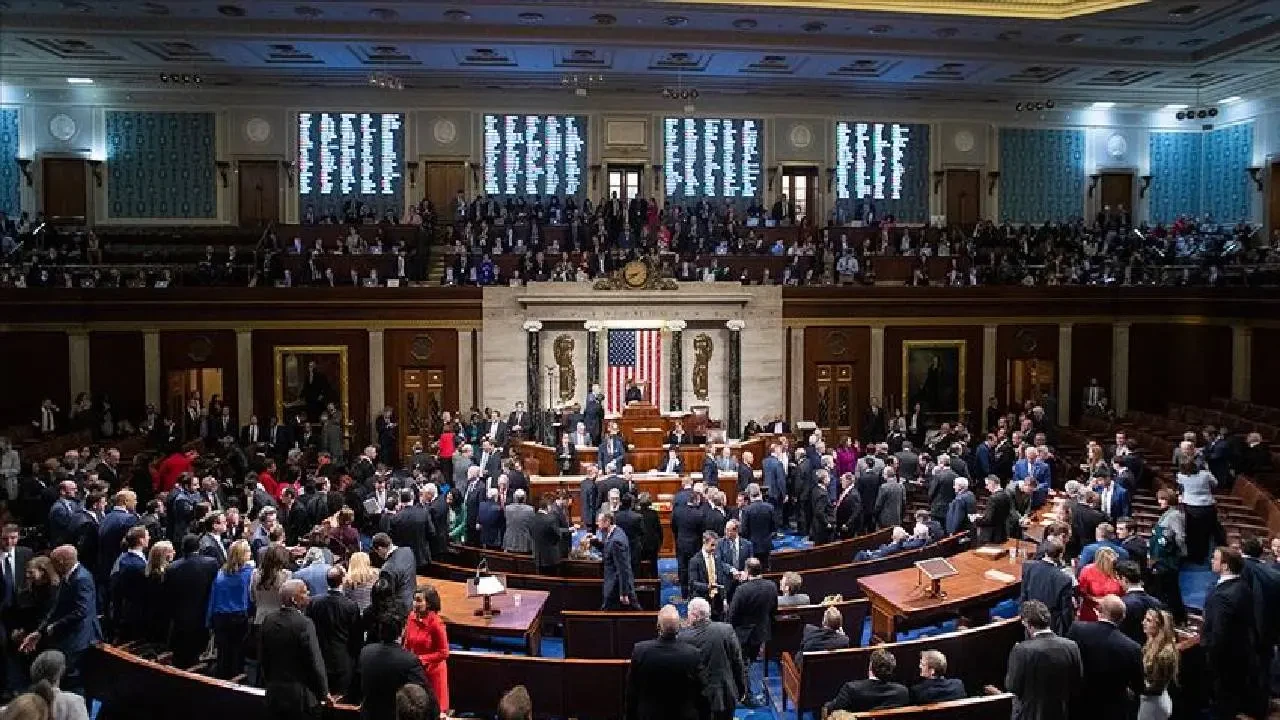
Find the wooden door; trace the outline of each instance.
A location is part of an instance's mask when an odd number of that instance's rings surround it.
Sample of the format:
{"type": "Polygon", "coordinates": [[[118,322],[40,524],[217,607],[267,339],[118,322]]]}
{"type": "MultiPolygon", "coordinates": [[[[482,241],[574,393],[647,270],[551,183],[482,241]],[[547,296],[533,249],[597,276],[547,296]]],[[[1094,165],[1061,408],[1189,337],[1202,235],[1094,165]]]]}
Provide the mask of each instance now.
{"type": "Polygon", "coordinates": [[[818,427],[823,429],[825,437],[829,438],[829,443],[837,442],[840,437],[858,437],[860,416],[853,371],[853,364],[845,363],[823,363],[816,366],[817,394],[815,420],[818,427]]]}
{"type": "Polygon", "coordinates": [[[279,221],[279,166],[276,160],[246,160],[238,162],[239,204],[239,222],[242,227],[263,227],[279,221]]]}
{"type": "Polygon", "coordinates": [[[1270,171],[1268,195],[1268,208],[1267,215],[1269,226],[1268,241],[1276,240],[1276,234],[1280,232],[1280,160],[1276,160],[1271,166],[1270,171]]]}
{"type": "Polygon", "coordinates": [[[607,197],[612,197],[616,194],[625,206],[632,198],[643,196],[642,183],[643,166],[637,165],[625,165],[609,164],[607,174],[608,189],[607,197]]]}
{"type": "Polygon", "coordinates": [[[401,420],[400,449],[402,457],[407,457],[411,454],[414,443],[420,440],[425,448],[430,449],[430,443],[438,436],[441,414],[444,407],[444,389],[445,371],[440,368],[401,368],[396,413],[401,420]]]}
{"type": "Polygon", "coordinates": [[[1134,186],[1133,172],[1125,172],[1108,172],[1102,173],[1100,181],[1101,189],[1101,202],[1099,208],[1110,208],[1112,213],[1116,215],[1130,215],[1133,206],[1134,186]]]}
{"type": "Polygon", "coordinates": [[[451,215],[453,201],[459,191],[463,192],[465,197],[467,187],[464,164],[457,162],[426,162],[424,176],[425,189],[424,197],[432,203],[438,215],[446,217],[451,215]]]}
{"type": "Polygon", "coordinates": [[[789,167],[784,169],[782,179],[782,191],[794,203],[796,211],[796,223],[802,223],[807,216],[812,220],[817,211],[817,189],[818,171],[816,167],[789,167]]]}
{"type": "Polygon", "coordinates": [[[86,161],[82,158],[43,158],[42,163],[42,210],[48,220],[56,222],[84,223],[88,216],[88,173],[86,161]]]}
{"type": "Polygon", "coordinates": [[[946,195],[946,217],[949,224],[968,228],[977,224],[981,218],[981,186],[979,170],[952,169],[946,171],[945,181],[946,195]]]}
{"type": "Polygon", "coordinates": [[[1006,391],[1006,407],[1021,407],[1027,399],[1037,402],[1047,394],[1056,390],[1055,362],[1032,358],[1008,359],[1007,374],[1009,381],[1006,391]]]}

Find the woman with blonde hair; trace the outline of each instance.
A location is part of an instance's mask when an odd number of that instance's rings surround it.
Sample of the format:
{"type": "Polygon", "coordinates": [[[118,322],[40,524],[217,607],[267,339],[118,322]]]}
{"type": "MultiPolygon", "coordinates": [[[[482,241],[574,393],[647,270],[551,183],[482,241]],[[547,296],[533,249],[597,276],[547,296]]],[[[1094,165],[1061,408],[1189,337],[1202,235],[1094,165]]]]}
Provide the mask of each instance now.
{"type": "Polygon", "coordinates": [[[1179,670],[1179,655],[1173,617],[1170,612],[1153,609],[1148,609],[1142,620],[1142,626],[1146,639],[1143,649],[1143,663],[1145,682],[1140,701],[1138,720],[1168,720],[1172,713],[1172,702],[1167,689],[1176,681],[1179,670]]]}
{"type": "Polygon", "coordinates": [[[364,552],[354,552],[348,560],[347,565],[347,571],[343,581],[342,593],[355,602],[363,613],[372,603],[372,589],[378,578],[379,571],[372,567],[369,554],[364,552]]]}
{"type": "Polygon", "coordinates": [[[230,679],[243,672],[245,639],[250,626],[250,617],[252,608],[251,591],[254,570],[250,562],[251,551],[248,541],[238,539],[228,548],[226,561],[216,576],[211,589],[206,616],[206,624],[213,632],[217,658],[214,675],[221,679],[230,679]]]}
{"type": "Polygon", "coordinates": [[[1087,565],[1079,572],[1078,589],[1082,599],[1079,615],[1079,620],[1094,621],[1098,620],[1097,605],[1099,600],[1108,595],[1122,596],[1125,591],[1125,585],[1119,577],[1115,567],[1118,560],[1118,553],[1111,547],[1102,547],[1096,553],[1094,562],[1087,565]]]}
{"type": "Polygon", "coordinates": [[[165,585],[165,574],[175,555],[175,550],[171,542],[164,540],[155,543],[149,551],[147,564],[145,568],[146,585],[145,598],[146,616],[144,632],[147,640],[162,643],[167,641],[168,629],[172,614],[171,603],[167,601],[167,589],[165,585]]]}

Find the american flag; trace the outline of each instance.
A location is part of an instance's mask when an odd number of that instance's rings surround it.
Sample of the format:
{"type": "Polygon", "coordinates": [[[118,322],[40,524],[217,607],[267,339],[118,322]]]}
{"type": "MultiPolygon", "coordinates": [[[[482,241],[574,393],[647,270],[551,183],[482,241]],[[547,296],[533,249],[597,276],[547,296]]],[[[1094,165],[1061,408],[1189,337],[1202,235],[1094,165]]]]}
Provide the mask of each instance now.
{"type": "Polygon", "coordinates": [[[608,351],[606,399],[606,407],[611,411],[620,411],[625,405],[625,396],[629,380],[634,380],[641,383],[648,380],[648,390],[644,398],[645,401],[656,405],[660,394],[660,374],[662,352],[660,329],[646,330],[610,330],[608,334],[608,351]]]}

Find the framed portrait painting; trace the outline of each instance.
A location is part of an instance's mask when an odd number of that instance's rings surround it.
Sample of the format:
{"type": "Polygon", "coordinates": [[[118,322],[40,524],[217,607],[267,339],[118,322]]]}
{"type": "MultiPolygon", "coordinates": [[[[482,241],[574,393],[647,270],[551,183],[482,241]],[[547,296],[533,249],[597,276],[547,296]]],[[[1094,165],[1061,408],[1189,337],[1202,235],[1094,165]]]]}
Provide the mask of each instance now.
{"type": "Polygon", "coordinates": [[[321,414],[331,406],[341,414],[343,423],[349,420],[348,363],[347,346],[275,346],[274,351],[275,406],[277,415],[281,420],[304,414],[308,423],[319,423],[321,414]]]}
{"type": "Polygon", "coordinates": [[[966,342],[961,340],[949,341],[907,341],[903,343],[902,360],[902,406],[905,412],[910,413],[915,404],[919,403],[926,415],[939,416],[940,420],[955,420],[965,408],[966,368],[966,342]]]}

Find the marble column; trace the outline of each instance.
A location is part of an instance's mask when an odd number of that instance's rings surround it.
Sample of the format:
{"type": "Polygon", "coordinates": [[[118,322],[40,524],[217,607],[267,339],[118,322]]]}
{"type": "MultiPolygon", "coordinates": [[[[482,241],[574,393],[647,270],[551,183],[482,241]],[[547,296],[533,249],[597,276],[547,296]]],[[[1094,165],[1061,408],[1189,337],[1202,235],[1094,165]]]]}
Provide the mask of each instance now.
{"type": "Polygon", "coordinates": [[[456,410],[458,417],[465,417],[464,413],[477,402],[473,370],[473,360],[472,329],[465,330],[459,329],[457,333],[458,361],[458,406],[456,410]]]}
{"type": "Polygon", "coordinates": [[[986,407],[990,397],[998,395],[996,385],[997,351],[997,325],[989,324],[983,327],[982,368],[982,396],[977,403],[971,402],[971,407],[986,407]]]}
{"type": "Polygon", "coordinates": [[[162,391],[160,337],[158,331],[152,330],[146,330],[143,335],[144,343],[144,397],[146,403],[155,407],[158,411],[162,411],[162,391]]]}
{"type": "Polygon", "coordinates": [[[737,438],[741,436],[742,423],[741,412],[741,380],[742,376],[741,357],[741,332],[745,326],[745,321],[735,319],[727,322],[726,326],[730,332],[727,356],[729,378],[728,391],[727,436],[731,438],[737,438]]]}
{"type": "Polygon", "coordinates": [[[877,398],[883,408],[891,405],[886,402],[884,385],[885,369],[885,326],[871,326],[870,331],[870,377],[869,381],[868,404],[871,398],[877,398]]]}
{"type": "Polygon", "coordinates": [[[534,437],[539,440],[543,439],[546,426],[541,400],[540,334],[543,324],[539,321],[533,320],[524,322],[523,328],[526,332],[527,356],[526,404],[535,424],[535,432],[534,437]]]}
{"type": "Polygon", "coordinates": [[[81,393],[91,393],[90,363],[90,349],[88,332],[84,330],[72,330],[67,332],[68,340],[68,357],[70,398],[73,399],[81,393]]]}
{"type": "Polygon", "coordinates": [[[1058,359],[1058,380],[1057,387],[1058,405],[1056,423],[1060,426],[1069,425],[1072,405],[1072,362],[1073,350],[1072,346],[1073,328],[1072,323],[1059,323],[1058,359]]]}
{"type": "Polygon", "coordinates": [[[237,397],[236,402],[237,416],[241,425],[246,425],[254,411],[253,403],[254,391],[252,364],[252,331],[246,330],[236,330],[237,397]]]}
{"type": "Polygon", "coordinates": [[[682,411],[683,376],[683,346],[682,342],[683,330],[687,327],[687,323],[681,320],[667,322],[667,328],[670,332],[670,338],[669,381],[668,385],[670,398],[669,406],[670,412],[682,411]]]}
{"type": "Polygon", "coordinates": [[[368,330],[369,356],[369,399],[368,408],[369,416],[366,421],[372,422],[379,416],[383,407],[387,404],[385,388],[385,354],[384,331],[380,329],[368,330]]]}
{"type": "Polygon", "coordinates": [[[1130,322],[1117,322],[1113,325],[1112,360],[1112,385],[1111,389],[1112,407],[1118,416],[1123,416],[1128,411],[1129,377],[1130,330],[1130,322]]]}
{"type": "Polygon", "coordinates": [[[584,327],[587,333],[586,360],[586,380],[588,392],[596,385],[600,383],[600,336],[603,331],[603,326],[597,322],[585,322],[584,327]]]}
{"type": "Polygon", "coordinates": [[[1242,324],[1232,325],[1233,336],[1232,355],[1232,385],[1231,396],[1233,400],[1246,402],[1251,400],[1252,353],[1252,328],[1242,324]]]}

